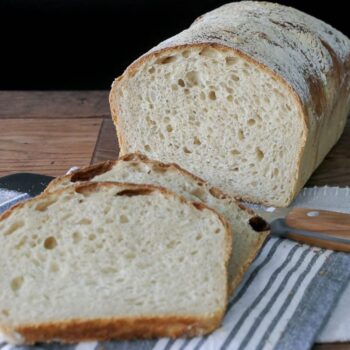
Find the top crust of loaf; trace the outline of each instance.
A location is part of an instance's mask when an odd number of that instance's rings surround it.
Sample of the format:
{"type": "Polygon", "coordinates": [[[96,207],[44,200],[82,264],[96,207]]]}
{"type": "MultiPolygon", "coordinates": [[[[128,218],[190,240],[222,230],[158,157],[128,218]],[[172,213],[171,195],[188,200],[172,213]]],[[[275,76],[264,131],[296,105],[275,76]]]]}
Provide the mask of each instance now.
{"type": "Polygon", "coordinates": [[[242,1],[226,4],[197,18],[189,28],[159,44],[129,66],[121,78],[116,80],[115,84],[136,70],[144,61],[169,49],[174,50],[185,47],[191,48],[200,45],[212,46],[223,50],[231,49],[260,68],[266,70],[286,85],[301,104],[305,105],[311,101],[315,111],[315,116],[309,114],[308,118],[321,117],[326,106],[334,106],[334,95],[326,93],[326,87],[328,80],[334,80],[336,86],[341,86],[350,64],[350,40],[343,34],[324,22],[316,18],[290,7],[267,2],[242,1]]]}
{"type": "MultiPolygon", "coordinates": [[[[0,329],[7,341],[16,344],[33,344],[37,342],[48,342],[58,340],[67,343],[73,343],[83,341],[98,340],[146,338],[165,337],[198,336],[209,333],[219,326],[225,311],[224,308],[213,313],[200,317],[189,314],[184,316],[168,315],[164,316],[150,315],[146,317],[120,317],[101,319],[77,319],[58,322],[25,324],[14,326],[0,323],[0,329]]],[[[38,203],[44,199],[56,198],[65,194],[74,192],[87,194],[108,188],[117,188],[117,196],[127,196],[148,195],[156,191],[166,197],[172,197],[201,211],[205,210],[215,214],[224,226],[225,230],[225,250],[223,258],[227,274],[227,267],[231,252],[232,239],[230,225],[224,217],[204,204],[190,201],[162,187],[150,185],[142,185],[113,182],[94,183],[87,182],[73,185],[53,192],[47,192],[27,201],[16,204],[0,216],[0,222],[8,218],[18,210],[34,203],[38,203]]],[[[227,291],[222,305],[227,305],[227,291]]]]}

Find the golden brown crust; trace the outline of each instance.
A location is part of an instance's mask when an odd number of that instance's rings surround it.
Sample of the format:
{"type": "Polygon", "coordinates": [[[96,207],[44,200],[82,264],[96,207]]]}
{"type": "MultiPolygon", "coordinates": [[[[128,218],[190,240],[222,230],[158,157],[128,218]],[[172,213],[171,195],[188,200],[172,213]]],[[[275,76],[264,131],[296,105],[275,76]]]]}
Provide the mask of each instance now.
{"type": "Polygon", "coordinates": [[[10,336],[16,333],[23,339],[21,343],[32,344],[39,342],[46,342],[59,341],[63,343],[72,343],[95,340],[103,341],[115,339],[123,340],[136,339],[148,339],[160,337],[168,337],[172,338],[181,337],[190,337],[202,335],[209,333],[214,330],[219,326],[223,316],[222,312],[205,317],[175,316],[133,317],[86,320],[71,320],[41,324],[29,324],[18,327],[3,327],[3,332],[10,336]]]}

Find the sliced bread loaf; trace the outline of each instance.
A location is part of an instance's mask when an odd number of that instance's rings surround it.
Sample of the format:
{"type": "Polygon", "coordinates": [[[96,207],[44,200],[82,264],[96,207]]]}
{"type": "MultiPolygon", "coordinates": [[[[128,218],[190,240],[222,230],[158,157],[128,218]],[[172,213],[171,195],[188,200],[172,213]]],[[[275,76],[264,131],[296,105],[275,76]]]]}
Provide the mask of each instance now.
{"type": "Polygon", "coordinates": [[[174,192],[181,195],[190,200],[201,201],[225,216],[231,224],[233,239],[233,253],[229,265],[229,280],[231,291],[233,291],[242,278],[245,272],[261,247],[269,233],[267,223],[233,198],[225,194],[218,189],[211,186],[206,182],[183,169],[175,164],[165,164],[158,161],[152,160],[141,154],[128,154],[115,161],[109,161],[78,170],[72,174],[57,178],[50,183],[46,191],[52,191],[77,182],[90,181],[112,181],[159,185],[169,189],[174,192]]]}
{"type": "Polygon", "coordinates": [[[287,206],[292,200],[341,135],[350,109],[350,40],[340,32],[320,20],[292,8],[273,3],[253,1],[244,1],[227,4],[198,18],[188,29],[161,43],[129,66],[121,77],[114,82],[110,96],[110,104],[122,154],[138,151],[165,162],[175,162],[229,193],[250,201],[277,206],[287,206]]]}
{"type": "Polygon", "coordinates": [[[77,342],[85,340],[126,339],[138,337],[193,336],[208,333],[218,326],[223,316],[227,300],[227,265],[231,249],[231,238],[229,225],[224,218],[203,204],[191,202],[163,188],[151,186],[111,183],[87,183],[44,194],[32,200],[17,205],[0,216],[0,330],[11,343],[30,343],[45,341],[77,342]]]}

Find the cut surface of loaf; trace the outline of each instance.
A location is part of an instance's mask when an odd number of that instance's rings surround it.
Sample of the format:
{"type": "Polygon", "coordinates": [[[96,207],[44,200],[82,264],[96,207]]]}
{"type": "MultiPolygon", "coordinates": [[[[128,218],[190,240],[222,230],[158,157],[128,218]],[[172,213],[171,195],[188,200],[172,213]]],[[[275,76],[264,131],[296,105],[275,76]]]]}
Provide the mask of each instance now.
{"type": "Polygon", "coordinates": [[[287,206],[341,135],[345,125],[350,106],[349,88],[350,42],[343,34],[318,19],[291,8],[272,3],[247,1],[228,4],[198,18],[190,28],[163,42],[129,66],[121,77],[114,82],[110,96],[111,111],[116,126],[122,154],[139,151],[152,158],[177,163],[227,192],[247,200],[277,206],[287,206]]]}
{"type": "Polygon", "coordinates": [[[208,333],[219,325],[227,303],[227,265],[231,249],[231,239],[229,226],[223,217],[202,204],[191,202],[161,187],[112,183],[87,183],[44,194],[34,199],[14,207],[0,217],[0,244],[2,251],[0,258],[0,330],[9,341],[16,343],[31,343],[41,341],[52,341],[73,342],[98,339],[126,339],[138,337],[191,336],[208,333]]]}
{"type": "Polygon", "coordinates": [[[77,182],[90,181],[111,181],[158,185],[167,188],[189,200],[202,202],[225,216],[230,223],[232,229],[233,249],[228,270],[230,288],[232,293],[245,272],[268,236],[268,226],[265,221],[246,208],[233,198],[225,194],[218,189],[211,186],[206,182],[183,169],[175,164],[165,164],[158,161],[149,159],[141,154],[128,154],[115,161],[109,161],[78,170],[72,174],[54,179],[47,188],[47,192],[54,191],[77,182]]]}

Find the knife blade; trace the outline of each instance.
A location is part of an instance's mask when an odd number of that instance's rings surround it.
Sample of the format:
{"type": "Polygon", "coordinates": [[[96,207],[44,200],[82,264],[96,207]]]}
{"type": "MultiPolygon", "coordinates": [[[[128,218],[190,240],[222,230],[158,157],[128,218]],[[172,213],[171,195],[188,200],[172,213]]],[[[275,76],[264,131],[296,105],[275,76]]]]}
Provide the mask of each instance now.
{"type": "Polygon", "coordinates": [[[0,188],[2,188],[10,191],[14,191],[22,193],[26,193],[30,196],[35,196],[39,194],[46,188],[48,184],[54,177],[45,175],[30,173],[17,173],[15,174],[8,175],[0,178],[0,188]]]}

